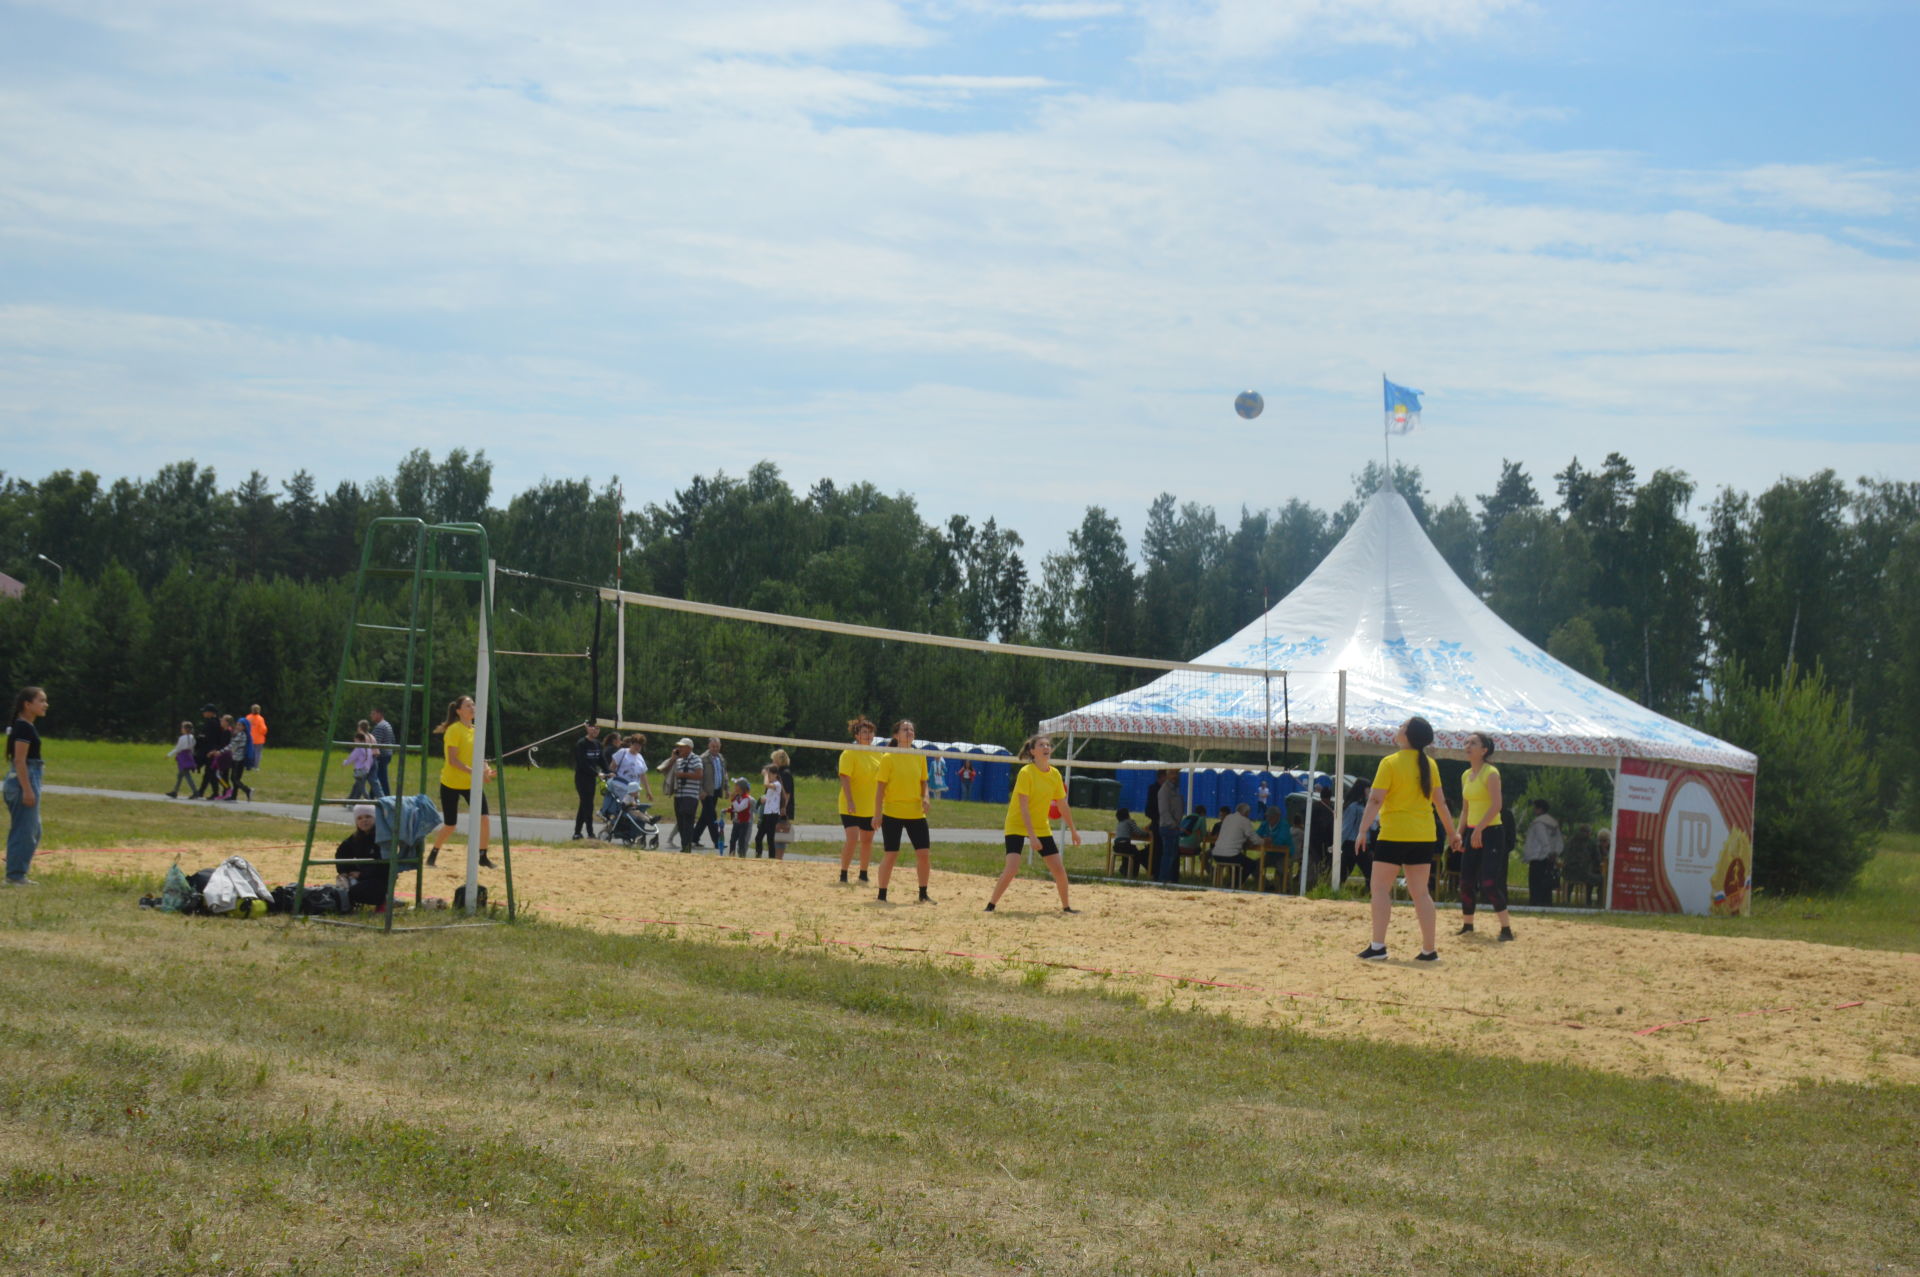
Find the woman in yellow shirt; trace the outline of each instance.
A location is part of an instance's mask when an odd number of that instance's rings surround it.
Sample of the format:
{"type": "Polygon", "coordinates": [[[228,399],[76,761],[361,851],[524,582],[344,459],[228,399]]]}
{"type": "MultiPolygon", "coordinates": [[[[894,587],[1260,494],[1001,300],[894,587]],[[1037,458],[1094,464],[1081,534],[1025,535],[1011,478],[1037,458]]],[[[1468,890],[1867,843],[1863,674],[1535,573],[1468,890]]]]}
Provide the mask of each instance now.
{"type": "MultiPolygon", "coordinates": [[[[903,832],[915,850],[920,903],[932,903],[928,893],[930,877],[930,836],[928,818],[928,769],[926,756],[916,750],[911,753],[894,752],[882,755],[876,773],[874,808],[879,812],[884,852],[878,875],[878,899],[886,902],[889,882],[898,858],[903,832]]],[[[898,750],[914,750],[915,728],[911,720],[902,719],[893,726],[891,744],[898,750]]]]}
{"type": "Polygon", "coordinates": [[[1380,763],[1355,842],[1356,853],[1371,851],[1371,944],[1358,955],[1362,960],[1379,961],[1387,958],[1386,937],[1391,914],[1392,892],[1396,879],[1404,874],[1415,908],[1423,947],[1415,961],[1437,962],[1436,932],[1437,914],[1429,888],[1436,838],[1434,824],[1436,815],[1449,840],[1455,838],[1454,824],[1439,782],[1437,765],[1425,752],[1435,739],[1432,727],[1424,717],[1412,716],[1397,730],[1395,740],[1400,749],[1380,763]],[[1377,815],[1380,821],[1380,838],[1369,840],[1368,833],[1377,815]]]}
{"type": "Polygon", "coordinates": [[[876,815],[873,803],[877,772],[883,756],[872,748],[876,727],[865,715],[858,715],[846,725],[853,738],[853,747],[840,752],[838,764],[840,797],[839,812],[844,838],[839,877],[840,883],[847,883],[849,866],[857,846],[860,856],[858,882],[867,883],[876,815]]]}
{"type": "MultiPolygon", "coordinates": [[[[473,782],[473,752],[475,704],[472,696],[463,696],[448,705],[447,719],[436,731],[443,734],[443,766],[440,778],[440,797],[444,823],[437,833],[426,862],[430,867],[436,863],[438,853],[447,838],[457,827],[459,803],[464,797],[471,805],[473,782]]],[[[479,864],[490,868],[495,867],[488,857],[489,812],[484,783],[494,778],[495,769],[485,766],[479,805],[479,864]]]]}
{"type": "Polygon", "coordinates": [[[1057,801],[1074,845],[1082,843],[1067,803],[1066,789],[1058,771],[1051,766],[1053,747],[1050,737],[1036,734],[1022,745],[1018,757],[1029,762],[1019,773],[1012,791],[1003,830],[1006,859],[1004,869],[993,889],[986,911],[992,912],[1020,868],[1024,843],[1040,853],[1056,885],[1063,913],[1078,913],[1070,906],[1068,881],[1060,852],[1050,824],[1050,810],[1057,801]]]}
{"type": "Polygon", "coordinates": [[[1465,843],[1462,857],[1460,893],[1463,922],[1458,934],[1473,934],[1476,905],[1483,903],[1495,910],[1500,927],[1498,941],[1505,942],[1514,940],[1508,909],[1507,876],[1509,845],[1502,818],[1503,796],[1500,772],[1488,762],[1495,746],[1492,738],[1484,732],[1470,733],[1465,748],[1470,767],[1462,778],[1463,810],[1457,839],[1465,843]]]}

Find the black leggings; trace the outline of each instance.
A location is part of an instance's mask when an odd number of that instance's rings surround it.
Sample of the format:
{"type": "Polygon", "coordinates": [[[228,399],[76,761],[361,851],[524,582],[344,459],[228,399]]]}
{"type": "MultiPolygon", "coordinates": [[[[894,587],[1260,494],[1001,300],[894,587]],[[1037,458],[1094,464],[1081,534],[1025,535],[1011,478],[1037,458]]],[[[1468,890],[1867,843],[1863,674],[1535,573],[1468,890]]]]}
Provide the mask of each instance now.
{"type": "Polygon", "coordinates": [[[573,831],[576,837],[590,836],[592,832],[598,777],[590,773],[576,773],[575,779],[578,802],[573,831]]]}
{"type": "Polygon", "coordinates": [[[759,819],[754,838],[754,853],[757,858],[761,855],[763,842],[768,856],[772,856],[776,850],[775,836],[779,824],[783,817],[778,813],[763,813],[759,819]]]}
{"type": "Polygon", "coordinates": [[[1481,904],[1497,912],[1505,912],[1509,906],[1507,883],[1508,850],[1506,845],[1504,825],[1489,827],[1482,831],[1483,848],[1474,848],[1471,844],[1471,832],[1467,833],[1460,878],[1460,901],[1463,915],[1471,917],[1481,904]]]}

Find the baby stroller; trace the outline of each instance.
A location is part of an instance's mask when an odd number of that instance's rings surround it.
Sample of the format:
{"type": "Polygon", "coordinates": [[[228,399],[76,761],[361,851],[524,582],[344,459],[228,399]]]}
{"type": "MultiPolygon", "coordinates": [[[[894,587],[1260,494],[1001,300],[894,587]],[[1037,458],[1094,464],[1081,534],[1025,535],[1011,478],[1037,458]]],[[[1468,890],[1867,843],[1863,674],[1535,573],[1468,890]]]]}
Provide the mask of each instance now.
{"type": "Polygon", "coordinates": [[[651,804],[638,800],[638,788],[613,779],[603,782],[604,794],[600,809],[603,819],[603,826],[598,836],[600,840],[653,849],[659,848],[658,821],[650,812],[651,804]]]}

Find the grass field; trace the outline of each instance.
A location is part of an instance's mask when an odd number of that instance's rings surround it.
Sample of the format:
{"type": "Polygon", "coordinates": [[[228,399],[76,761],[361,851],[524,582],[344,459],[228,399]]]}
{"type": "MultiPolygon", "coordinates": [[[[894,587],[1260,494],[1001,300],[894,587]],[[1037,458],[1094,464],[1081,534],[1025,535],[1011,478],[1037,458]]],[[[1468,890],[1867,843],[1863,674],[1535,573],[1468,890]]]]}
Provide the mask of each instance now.
{"type": "Polygon", "coordinates": [[[163,917],[128,908],[132,886],[95,875],[54,874],[39,891],[0,893],[0,1115],[0,1270],[41,1273],[888,1273],[909,1272],[1839,1273],[1915,1271],[1920,1091],[1812,1084],[1741,1102],[1684,1084],[1252,1027],[1127,996],[1064,992],[913,966],[533,924],[399,939],[313,927],[163,917]]]}
{"type": "MultiPolygon", "coordinates": [[[[165,792],[173,787],[176,771],[161,742],[150,746],[114,742],[49,740],[46,747],[50,782],[107,789],[165,792]]],[[[507,771],[509,813],[571,819],[576,806],[568,741],[562,740],[542,751],[545,767],[513,766],[507,771]]],[[[247,774],[258,800],[310,803],[320,762],[320,751],[268,747],[262,769],[247,774]]],[[[799,819],[803,822],[833,823],[837,809],[837,783],[829,777],[798,776],[799,819]]],[[[1005,815],[1004,805],[936,800],[934,823],[953,828],[998,828],[1005,815]]],[[[753,746],[750,753],[735,752],[729,759],[736,772],[747,763],[757,792],[765,751],[753,746]]],[[[349,768],[340,765],[344,750],[335,754],[328,796],[345,797],[353,782],[349,768]]],[[[1112,811],[1074,808],[1076,820],[1090,827],[1111,828],[1112,811]]],[[[437,783],[439,760],[432,760],[430,792],[437,783]]],[[[653,782],[656,795],[663,792],[657,774],[653,782]]]]}

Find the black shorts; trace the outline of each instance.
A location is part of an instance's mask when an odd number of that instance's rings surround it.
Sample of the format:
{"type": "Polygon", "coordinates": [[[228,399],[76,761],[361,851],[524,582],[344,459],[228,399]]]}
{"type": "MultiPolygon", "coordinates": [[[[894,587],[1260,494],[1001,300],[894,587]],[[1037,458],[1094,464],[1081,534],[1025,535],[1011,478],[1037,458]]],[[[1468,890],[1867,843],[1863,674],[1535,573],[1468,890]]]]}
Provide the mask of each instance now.
{"type": "Polygon", "coordinates": [[[1368,843],[1365,853],[1377,864],[1382,863],[1410,867],[1431,867],[1437,844],[1433,841],[1400,841],[1377,839],[1368,843]]]}
{"type": "Polygon", "coordinates": [[[884,852],[897,852],[900,848],[902,832],[916,851],[926,851],[930,846],[929,821],[925,818],[897,818],[882,814],[881,827],[884,852]]]}
{"type": "MultiPolygon", "coordinates": [[[[443,784],[440,788],[440,802],[444,824],[448,827],[457,827],[460,801],[464,800],[471,804],[470,790],[456,789],[443,784]]],[[[484,814],[489,814],[488,800],[483,788],[480,811],[484,814]]]]}
{"type": "Polygon", "coordinates": [[[843,829],[851,829],[872,830],[872,816],[856,816],[841,814],[840,821],[843,829]]]}
{"type": "MultiPolygon", "coordinates": [[[[1027,839],[1024,835],[1008,834],[1004,836],[1005,855],[1013,856],[1023,854],[1027,839]]],[[[1043,858],[1060,855],[1060,851],[1056,841],[1052,836],[1044,836],[1039,839],[1043,858]]]]}

